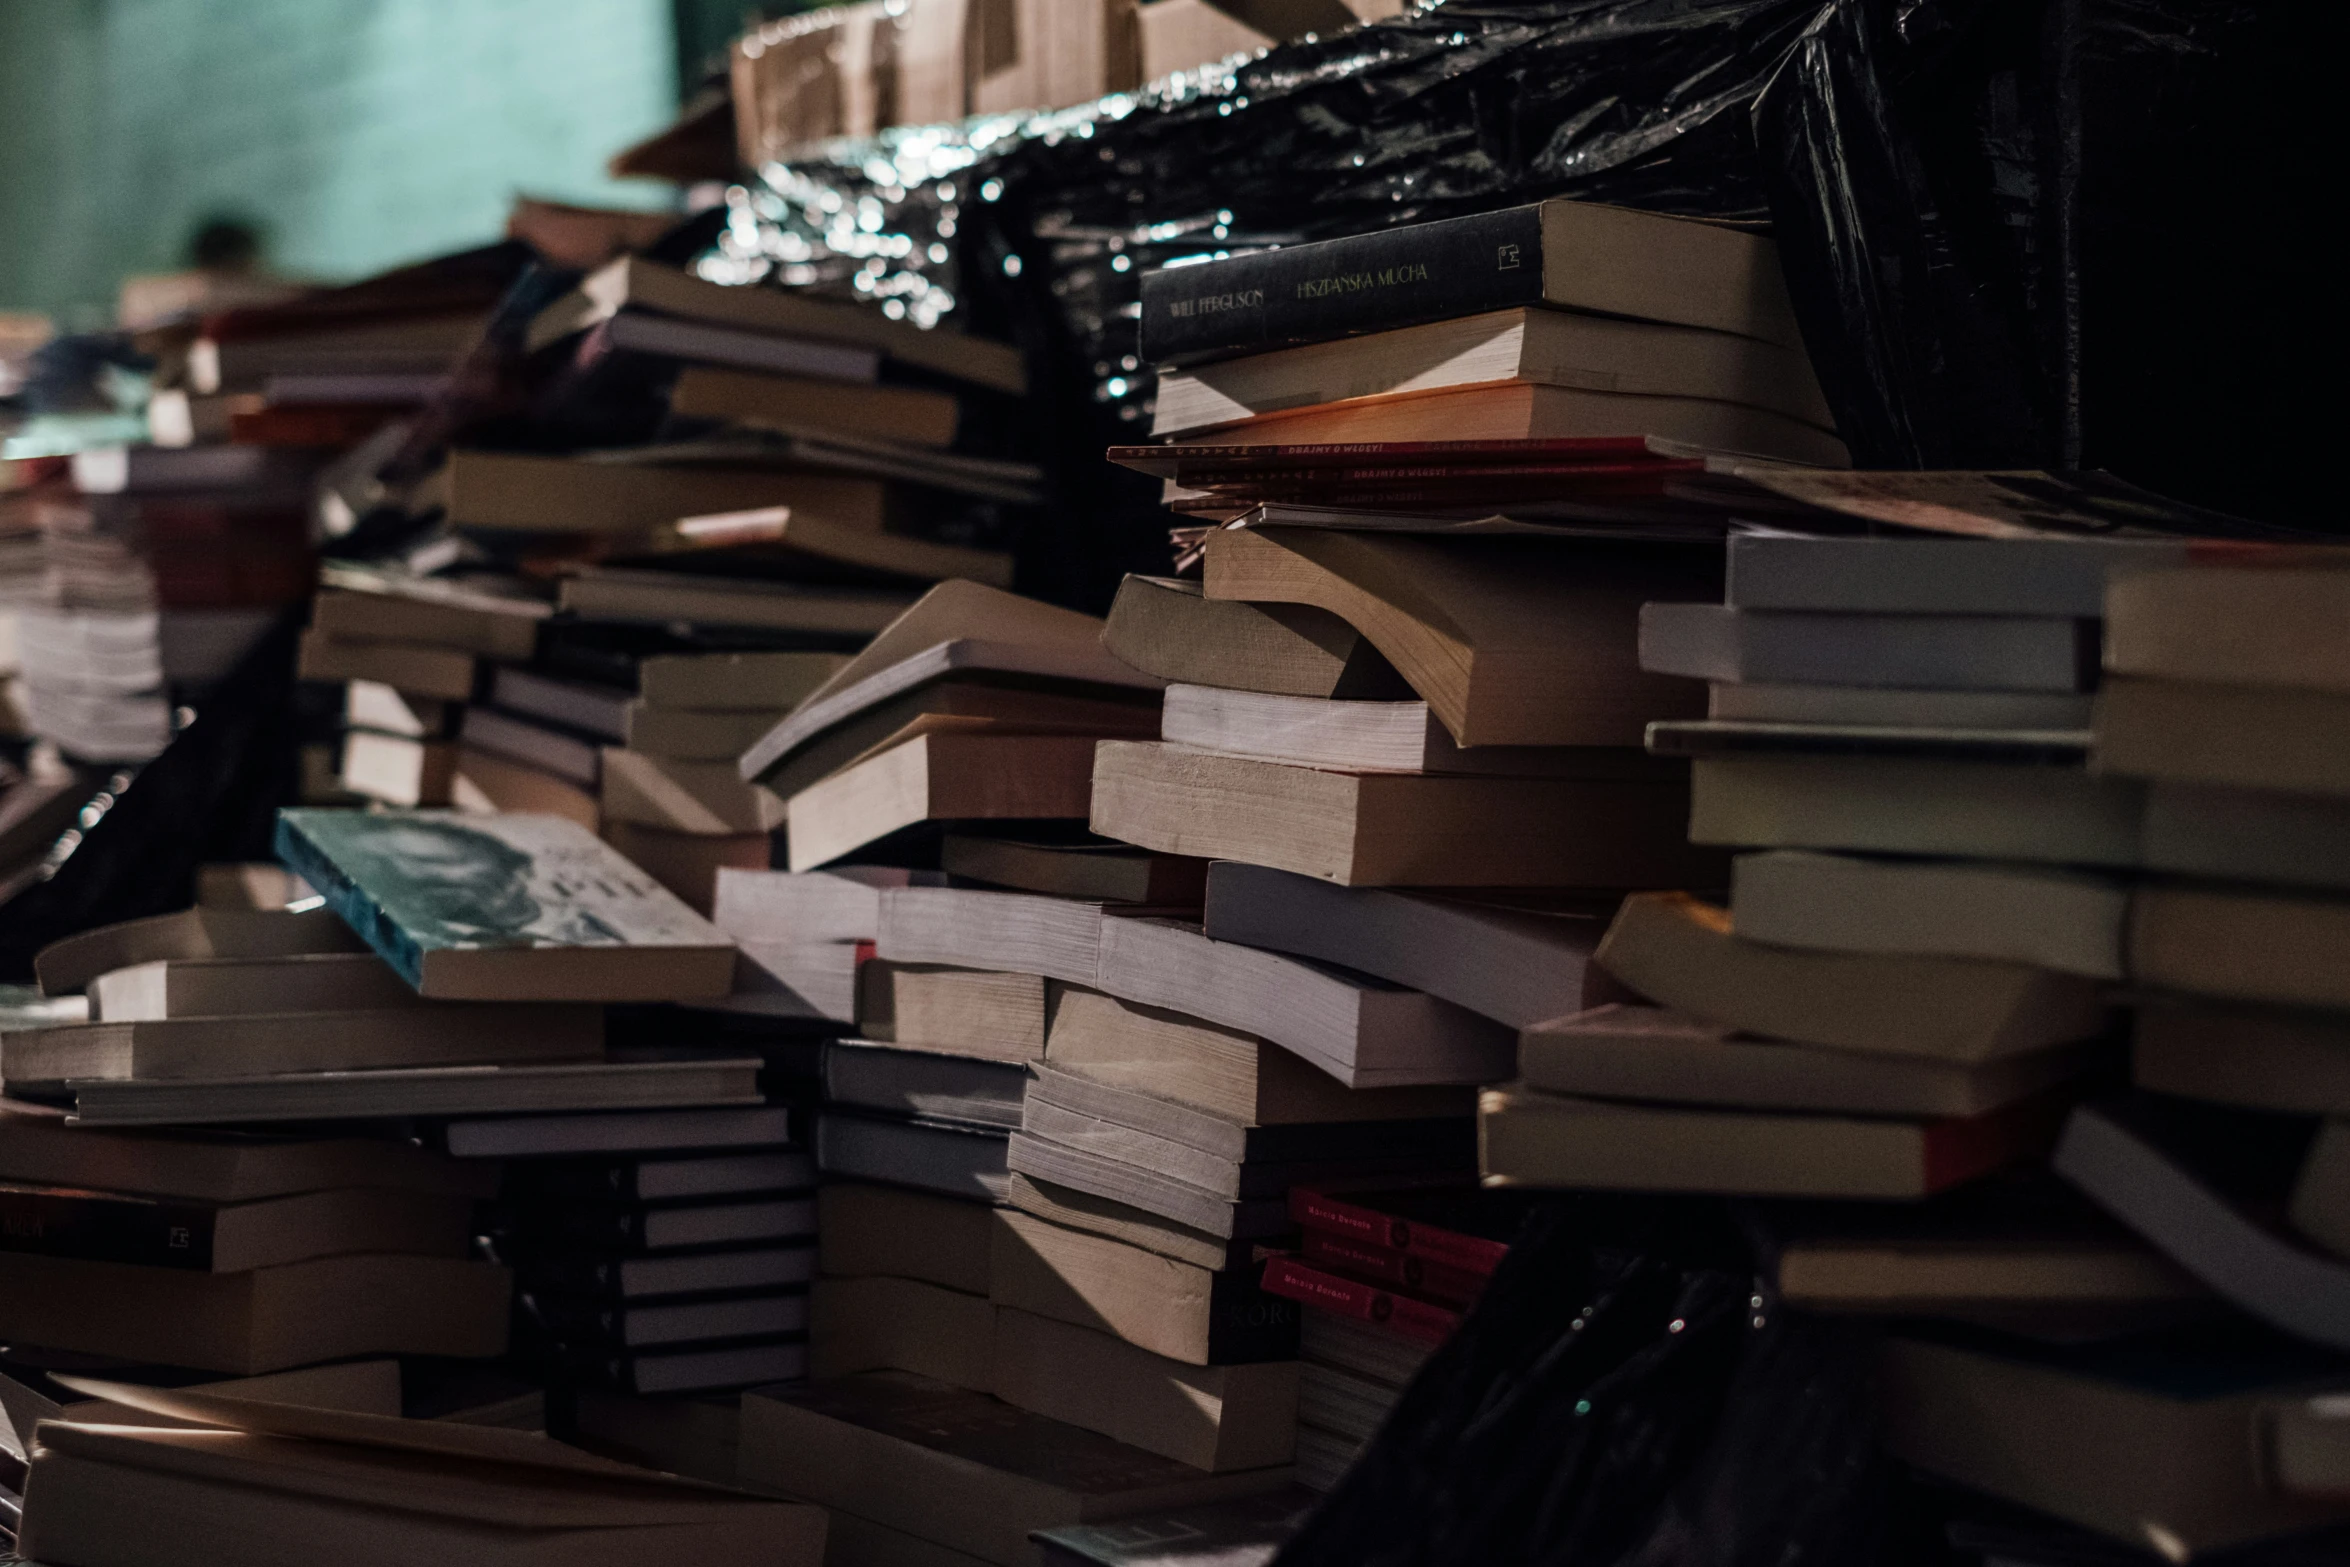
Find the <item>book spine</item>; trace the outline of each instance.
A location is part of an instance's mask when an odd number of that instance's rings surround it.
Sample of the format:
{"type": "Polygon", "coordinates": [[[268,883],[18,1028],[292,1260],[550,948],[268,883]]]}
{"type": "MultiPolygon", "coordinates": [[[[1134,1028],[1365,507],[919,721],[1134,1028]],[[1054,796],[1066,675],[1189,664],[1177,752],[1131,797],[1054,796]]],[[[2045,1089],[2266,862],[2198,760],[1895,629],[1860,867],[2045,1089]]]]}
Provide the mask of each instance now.
{"type": "Polygon", "coordinates": [[[1463,1307],[1474,1302],[1488,1281],[1488,1275],[1433,1262],[1417,1255],[1320,1231],[1308,1230],[1301,1235],[1301,1257],[1310,1264],[1440,1302],[1463,1307]]]}
{"type": "Polygon", "coordinates": [[[190,1271],[211,1271],[214,1253],[214,1211],[198,1206],[113,1200],[98,1194],[0,1190],[0,1250],[61,1258],[155,1266],[190,1271]]]}
{"type": "Polygon", "coordinates": [[[422,951],[383,910],[351,881],[297,829],[296,824],[281,813],[274,837],[274,850],[285,866],[314,889],[362,940],[412,985],[421,987],[422,951]]]}
{"type": "Polygon", "coordinates": [[[1270,348],[1539,303],[1544,289],[1541,207],[1529,206],[1283,248],[1149,273],[1141,285],[1141,350],[1144,360],[1161,364],[1270,348]]]}
{"type": "Polygon", "coordinates": [[[1318,1310],[1378,1326],[1399,1335],[1433,1345],[1443,1343],[1460,1323],[1458,1313],[1312,1267],[1294,1258],[1276,1257],[1267,1262],[1263,1286],[1268,1292],[1318,1310]]]}
{"type": "Polygon", "coordinates": [[[1388,1215],[1307,1187],[1297,1187],[1290,1194],[1291,1213],[1301,1229],[1322,1231],[1332,1236],[1381,1246],[1453,1268],[1489,1276],[1507,1253],[1506,1244],[1388,1215]]]}

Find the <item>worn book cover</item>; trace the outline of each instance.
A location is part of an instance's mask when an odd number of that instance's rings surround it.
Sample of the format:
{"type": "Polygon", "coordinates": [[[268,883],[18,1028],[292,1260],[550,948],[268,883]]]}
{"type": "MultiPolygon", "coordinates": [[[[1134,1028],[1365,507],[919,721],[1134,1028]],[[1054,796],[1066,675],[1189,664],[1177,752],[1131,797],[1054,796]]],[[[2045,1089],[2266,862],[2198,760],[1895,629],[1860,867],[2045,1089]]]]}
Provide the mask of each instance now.
{"type": "Polygon", "coordinates": [[[546,815],[467,816],[449,812],[284,811],[280,816],[278,851],[391,965],[428,996],[515,1000],[559,996],[584,1000],[684,1000],[724,995],[732,983],[733,943],[653,879],[574,822],[546,815]]]}

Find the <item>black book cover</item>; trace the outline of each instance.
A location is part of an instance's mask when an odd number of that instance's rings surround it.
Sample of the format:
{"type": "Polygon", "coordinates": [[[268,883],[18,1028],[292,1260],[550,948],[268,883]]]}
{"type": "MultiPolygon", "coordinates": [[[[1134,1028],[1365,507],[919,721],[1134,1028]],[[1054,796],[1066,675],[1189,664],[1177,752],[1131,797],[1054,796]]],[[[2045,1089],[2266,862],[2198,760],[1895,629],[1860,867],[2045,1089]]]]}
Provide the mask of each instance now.
{"type": "Polygon", "coordinates": [[[638,689],[640,661],[647,657],[777,651],[835,651],[852,649],[860,639],[813,633],[796,633],[750,628],[665,626],[562,620],[542,625],[536,665],[549,674],[633,690],[638,689]]]}
{"type": "Polygon", "coordinates": [[[217,1204],[61,1187],[0,1183],[0,1248],[11,1252],[202,1271],[211,1270],[217,1204]]]}
{"type": "Polygon", "coordinates": [[[545,1340],[529,1340],[519,1350],[520,1357],[551,1381],[589,1384],[626,1392],[654,1393],[696,1391],[724,1386],[793,1379],[803,1372],[806,1334],[797,1333],[631,1350],[617,1350],[590,1345],[568,1346],[545,1340]],[[771,1366],[757,1365],[762,1356],[744,1355],[752,1364],[740,1378],[708,1374],[679,1381],[660,1374],[666,1365],[692,1357],[715,1357],[778,1349],[788,1345],[802,1352],[771,1366]]]}
{"type": "Polygon", "coordinates": [[[1264,1292],[1259,1283],[1257,1270],[1252,1267],[1212,1275],[1210,1299],[1209,1363],[1219,1365],[1295,1359],[1298,1353],[1300,1317],[1299,1304],[1264,1292]]]}
{"type": "Polygon", "coordinates": [[[743,1339],[805,1334],[808,1324],[808,1291],[802,1287],[790,1290],[734,1291],[684,1297],[652,1304],[524,1293],[516,1300],[518,1330],[528,1341],[560,1346],[574,1355],[618,1355],[743,1339]],[[730,1325],[718,1331],[692,1331],[691,1322],[697,1316],[730,1325]]]}
{"type": "Polygon", "coordinates": [[[522,1206],[580,1200],[633,1204],[722,1198],[736,1200],[759,1195],[811,1191],[816,1183],[813,1155],[804,1150],[787,1148],[680,1158],[623,1157],[599,1159],[559,1159],[519,1163],[507,1173],[508,1200],[522,1206]]]}
{"type": "Polygon", "coordinates": [[[750,1199],[652,1203],[618,1202],[555,1198],[541,1202],[509,1200],[497,1232],[503,1246],[520,1254],[577,1251],[620,1256],[709,1245],[771,1245],[815,1235],[815,1198],[812,1190],[750,1199]]]}
{"type": "Polygon", "coordinates": [[[645,1257],[571,1250],[523,1252],[500,1243],[497,1258],[515,1268],[518,1289],[535,1297],[618,1303],[676,1299],[724,1292],[788,1289],[808,1286],[816,1276],[816,1250],[811,1238],[767,1246],[709,1248],[645,1257]]]}
{"type": "Polygon", "coordinates": [[[1541,208],[1536,204],[1288,247],[1148,273],[1141,282],[1141,357],[1156,365],[1247,352],[1540,303],[1544,287],[1541,208]]]}

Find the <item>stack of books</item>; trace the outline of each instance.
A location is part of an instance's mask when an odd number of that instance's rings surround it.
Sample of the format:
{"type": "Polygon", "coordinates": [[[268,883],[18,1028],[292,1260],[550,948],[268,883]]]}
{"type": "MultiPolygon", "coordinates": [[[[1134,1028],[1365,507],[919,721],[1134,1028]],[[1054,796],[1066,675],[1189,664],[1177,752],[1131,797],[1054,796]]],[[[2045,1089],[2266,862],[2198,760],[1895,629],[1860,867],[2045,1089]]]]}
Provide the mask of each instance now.
{"type": "Polygon", "coordinates": [[[2106,575],[2177,551],[2169,540],[1869,538],[1764,534],[1730,540],[1727,604],[1651,604],[1642,616],[1642,661],[1648,669],[1712,681],[1711,719],[1655,725],[1651,749],[1694,758],[1692,837],[1753,850],[1735,860],[1727,909],[1679,894],[1631,899],[1597,955],[1603,968],[1656,1008],[1614,1004],[1529,1031],[1521,1058],[1525,1089],[1488,1098],[1491,1172],[1554,1184],[1822,1196],[1919,1197],[2040,1156],[2101,1053],[2091,1044],[2107,1026],[2106,985],[2124,976],[2125,871],[2137,858],[2137,816],[2127,787],[2089,773],[2086,722],[2106,575]]]}
{"type": "Polygon", "coordinates": [[[722,868],[765,869],[772,859],[771,836],[783,823],[783,802],[769,790],[741,779],[734,765],[741,752],[848,662],[845,653],[772,649],[768,651],[653,653],[635,659],[635,695],[621,711],[622,744],[604,746],[599,757],[599,803],[604,837],[705,914],[712,910],[722,868]]]}
{"type": "Polygon", "coordinates": [[[542,796],[588,826],[703,914],[711,911],[720,867],[765,868],[770,862],[770,834],[781,825],[781,801],[737,776],[733,763],[740,752],[846,660],[843,653],[771,646],[799,639],[708,620],[663,627],[565,613],[541,625],[535,649],[494,662],[481,679],[481,698],[462,721],[465,774],[497,789],[461,788],[455,804],[520,808],[542,796]]]}
{"type": "Polygon", "coordinates": [[[731,770],[737,759],[934,582],[1010,583],[1011,557],[995,546],[1039,494],[1034,466],[970,453],[1009,425],[999,405],[1025,385],[1018,355],[999,345],[769,290],[728,289],[638,256],[604,265],[521,326],[520,417],[464,423],[444,465],[411,492],[411,514],[444,522],[473,554],[525,580],[556,576],[554,614],[530,646],[500,650],[457,729],[458,753],[481,777],[457,776],[448,798],[458,804],[561,811],[590,823],[699,910],[712,909],[718,869],[767,867],[784,791],[764,791],[731,770]]]}
{"type": "MultiPolygon", "coordinates": [[[[1017,1214],[1016,1145],[1026,1139],[1061,1006],[1109,1000],[1091,989],[1108,909],[1198,914],[1203,867],[1090,839],[1085,831],[1092,752],[1100,736],[1154,731],[1160,682],[1101,650],[1101,622],[960,582],[936,589],[743,758],[743,772],[787,794],[792,872],[723,874],[717,918],[744,943],[737,1003],[838,1024],[826,1053],[817,1285],[807,1393],[753,1392],[743,1403],[744,1477],[827,1503],[840,1527],[908,1552],[905,1536],[988,1560],[1016,1559],[1028,1530],[1283,1485],[1295,1403],[1294,1314],[1261,1295],[1231,1234],[1208,1241],[1206,1266],[1118,1238],[1120,1204],[1096,1202],[1106,1233],[1017,1214]],[[982,1490],[963,1503],[925,1497],[942,1466],[973,1465],[982,1490]],[[808,1463],[809,1439],[851,1466],[808,1463]],[[1095,1268],[1073,1289],[1056,1270],[1095,1268]]],[[[1195,1252],[1200,1239],[1138,1208],[1121,1210],[1195,1252]]],[[[1230,1212],[1237,1197],[1200,1186],[1197,1199],[1230,1212]]],[[[1225,1175],[1238,1179],[1244,1150],[1223,1148],[1225,1175]]],[[[1210,1121],[1171,1099],[1147,1106],[1210,1121]]]]}
{"type": "Polygon", "coordinates": [[[152,1562],[182,1557],[383,1563],[432,1558],[515,1564],[553,1559],[617,1562],[655,1542],[686,1559],[726,1567],[814,1567],[826,1558],[825,1516],[816,1508],[744,1496],[588,1454],[532,1433],[280,1402],[265,1388],[164,1389],[73,1377],[94,1408],[40,1424],[29,1456],[18,1551],[57,1562],[152,1562]]]}
{"type": "MultiPolygon", "coordinates": [[[[1143,85],[1134,0],[1021,0],[994,22],[938,0],[913,5],[860,0],[766,23],[750,30],[731,50],[730,83],[738,157],[746,168],[797,160],[828,140],[874,136],[893,127],[936,125],[969,117],[1067,108],[1143,85]]],[[[1212,57],[1204,54],[1182,60],[1188,66],[1212,57]]]]}
{"type": "MultiPolygon", "coordinates": [[[[442,580],[338,564],[328,566],[299,653],[297,672],[302,679],[341,684],[344,725],[335,772],[336,786],[355,797],[401,807],[445,807],[464,799],[477,807],[504,801],[520,809],[523,798],[497,755],[462,755],[459,739],[486,658],[529,658],[549,607],[528,595],[494,592],[442,580]]],[[[549,809],[571,802],[557,791],[541,790],[531,808],[549,809]]]]}
{"type": "Polygon", "coordinates": [[[1267,1292],[1301,1306],[1298,1479],[1313,1490],[1330,1491],[1376,1435],[1427,1357],[1449,1337],[1503,1259],[1524,1207],[1499,1194],[1438,1184],[1417,1188],[1297,1187],[1290,1194],[1290,1212],[1300,1234],[1297,1251],[1268,1261],[1264,1281],[1267,1292]]]}
{"type": "Polygon", "coordinates": [[[42,581],[18,611],[17,650],[28,726],[69,756],[93,763],[143,763],[161,752],[188,714],[284,611],[309,596],[317,569],[309,535],[306,484],[319,459],[313,452],[221,445],[182,452],[153,447],[104,447],[75,455],[69,484],[54,481],[34,492],[33,512],[41,537],[42,581]]]}
{"type": "Polygon", "coordinates": [[[720,933],[582,829],[554,817],[288,810],[281,818],[280,849],[333,910],[204,907],[84,933],[42,951],[37,968],[45,992],[88,993],[92,1021],[12,1032],[0,1054],[9,1094],[65,1107],[83,1125],[206,1125],[759,1102],[764,1058],[751,1054],[608,1052],[599,1002],[691,1001],[722,996],[731,980],[734,949],[720,933]]]}
{"type": "Polygon", "coordinates": [[[459,359],[480,339],[498,301],[531,258],[520,245],[494,245],[435,258],[342,287],[303,292],[279,301],[219,310],[147,334],[160,350],[159,388],[147,408],[150,436],[159,447],[199,447],[227,443],[332,451],[378,439],[386,428],[411,418],[445,388],[459,359]]]}
{"type": "Polygon", "coordinates": [[[1102,651],[1099,620],[966,581],[949,581],[929,591],[741,757],[740,772],[786,799],[790,869],[801,872],[847,861],[916,863],[939,852],[939,841],[951,825],[972,825],[999,835],[1040,832],[1081,836],[1090,800],[1091,750],[1096,736],[1149,732],[1155,725],[1159,683],[1102,651]]]}
{"type": "MultiPolygon", "coordinates": [[[[470,1258],[475,1203],[494,1189],[495,1173],[397,1142],[366,1137],[175,1131],[113,1132],[69,1124],[60,1114],[21,1104],[0,1113],[0,1333],[9,1343],[240,1377],[362,1355],[495,1356],[507,1345],[509,1282],[505,1269],[470,1258]]],[[[37,1033],[11,1033],[0,1047],[12,1059],[37,1033]]]]}
{"type": "Polygon", "coordinates": [[[564,577],[530,644],[503,651],[477,673],[475,698],[456,727],[451,803],[470,810],[550,810],[602,831],[707,913],[715,871],[722,864],[764,868],[779,807],[734,774],[733,758],[905,601],[889,594],[835,626],[828,612],[809,617],[792,587],[722,579],[718,592],[673,572],[600,571],[564,577]]]}
{"type": "Polygon", "coordinates": [[[948,449],[1000,425],[998,399],[1019,396],[1026,384],[1018,353],[1005,346],[771,289],[726,288],[636,256],[605,265],[529,320],[524,337],[535,453],[458,445],[434,490],[455,526],[506,537],[504,550],[535,559],[648,557],[720,546],[764,545],[798,567],[797,578],[846,589],[873,574],[1008,582],[1009,558],[986,546],[1001,530],[994,508],[1034,502],[1038,471],[1023,464],[948,449]]]}
{"type": "MultiPolygon", "coordinates": [[[[815,1220],[815,1162],[793,1136],[791,1107],[772,1105],[458,1120],[446,1128],[446,1147],[462,1157],[505,1160],[505,1185],[491,1236],[499,1256],[517,1270],[519,1354],[549,1386],[637,1397],[711,1392],[799,1378],[805,1371],[815,1220]]],[[[614,1405],[606,1404],[596,1430],[615,1423],[614,1405]]]]}
{"type": "MultiPolygon", "coordinates": [[[[1651,605],[1642,622],[1646,666],[1713,682],[1709,719],[1654,724],[1651,750],[1694,760],[1692,837],[1736,849],[1726,906],[1683,892],[1628,897],[1594,954],[1593,1007],[1522,1028],[1518,1082],[1482,1096],[1483,1171],[1490,1185],[1821,1200],[1756,1210],[1784,1306],[1909,1319],[1884,1351],[1883,1408],[1891,1451],[1931,1474],[2100,1534],[2191,1554],[2302,1535],[2342,1520],[2333,1400],[2350,1340],[2350,1233],[2341,1226],[2341,991],[2332,983],[2343,782],[2321,744],[2333,678],[2311,654],[2343,607],[2330,556],[2230,537],[2217,546],[2125,496],[2093,530],[2074,521],[2098,499],[2058,481],[2020,518],[2005,514],[1993,476],[1869,476],[1824,512],[1905,511],[1907,533],[1845,538],[1778,531],[1731,538],[1725,606],[1651,605]],[[2121,1000],[2128,999],[2132,1090],[2117,1093],[2121,1000]]],[[[2017,1523],[1982,1549],[2034,1563],[2110,1550],[2052,1524],[2017,1523]]],[[[1822,480],[1788,471],[1760,482],[1812,505],[1822,480]]]]}
{"type": "Polygon", "coordinates": [[[1583,202],[1553,201],[1153,271],[1142,280],[1141,356],[1160,368],[1152,434],[1193,447],[1353,445],[1357,472],[1316,489],[1388,483],[1407,476],[1382,461],[1380,443],[1654,436],[1699,447],[1838,466],[1848,460],[1805,354],[1771,239],[1742,229],[1583,202]]]}

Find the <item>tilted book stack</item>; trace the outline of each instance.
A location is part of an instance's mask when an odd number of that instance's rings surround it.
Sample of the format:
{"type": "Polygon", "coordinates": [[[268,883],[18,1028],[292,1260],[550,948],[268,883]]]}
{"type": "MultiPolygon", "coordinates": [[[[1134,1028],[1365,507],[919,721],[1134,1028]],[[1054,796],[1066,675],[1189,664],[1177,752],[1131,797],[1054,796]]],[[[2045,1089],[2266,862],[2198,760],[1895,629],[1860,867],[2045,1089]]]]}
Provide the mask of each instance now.
{"type": "MultiPolygon", "coordinates": [[[[303,679],[341,684],[343,723],[334,781],[349,794],[399,807],[446,807],[463,798],[478,809],[493,805],[482,789],[484,757],[467,757],[459,748],[467,711],[480,686],[484,659],[530,657],[549,607],[535,598],[338,564],[329,568],[302,642],[296,671],[303,679]]],[[[507,782],[497,758],[486,758],[493,787],[507,782]]],[[[516,803],[511,789],[498,787],[509,804],[516,803]]]]}
{"type": "MultiPolygon", "coordinates": [[[[1636,745],[1643,722],[1674,702],[1632,666],[1633,583],[1702,583],[1705,567],[1671,550],[1596,551],[1584,540],[1386,538],[1348,530],[1253,528],[1211,536],[1204,585],[1129,577],[1112,612],[1106,642],[1123,657],[1170,680],[1157,742],[1104,741],[1096,752],[1094,830],[1154,851],[1210,859],[1200,920],[1104,918],[1092,990],[1063,997],[1012,1160],[1049,1220],[1082,1228],[1108,1202],[1188,1227],[1190,1243],[1257,1242],[1223,1262],[1282,1295],[1369,1315],[1380,1284],[1313,1251],[1262,1262],[1260,1246],[1291,1250],[1302,1185],[1386,1185],[1464,1168],[1465,1090],[1510,1075],[1517,1029],[1582,1005],[1585,965],[1621,889],[1708,873],[1682,836],[1685,795],[1677,764],[1652,762],[1636,745]],[[1172,1204],[1188,1188],[1161,1153],[1126,1156],[1161,1173],[1155,1184],[1092,1152],[1119,1143],[1115,1124],[1182,1126],[1171,1108],[1145,1118],[1109,1089],[1181,1096],[1214,1059],[1254,1048],[1247,1099],[1208,1078],[1233,1147],[1266,1150],[1226,1177],[1193,1154],[1192,1183],[1233,1180],[1236,1202],[1172,1204]],[[1071,1113],[1083,1088],[1103,1103],[1092,1120],[1071,1113]]],[[[1324,1345],[1300,1473],[1327,1487],[1359,1450],[1418,1356],[1389,1353],[1368,1386],[1324,1345]]]]}
{"type": "MultiPolygon", "coordinates": [[[[1927,1472],[2134,1545],[2197,1553],[2299,1536],[2344,1519],[2328,1414],[2350,1338],[2340,1220],[2338,956],[2330,945],[2342,830],[2325,741],[2326,639],[2339,610],[2334,552],[2242,538],[2242,528],[2099,482],[1972,474],[1826,476],[1741,468],[1743,483],[1891,527],[1881,536],[1734,535],[1725,605],[1653,604],[1643,617],[1643,663],[1714,683],[1710,719],[1655,724],[1650,750],[1694,759],[1692,838],[1739,854],[1725,906],[1688,894],[1637,894],[1619,910],[1593,960],[1622,990],[1521,1032],[1518,1083],[1483,1095],[1485,1179],[1513,1186],[1809,1200],[1755,1209],[1786,1306],[1910,1319],[1885,1348],[1881,1384],[1889,1447],[1927,1472]],[[2275,1431],[2266,1461],[2243,1456],[2252,1431],[2275,1431]],[[2118,1092],[2125,1016],[2133,1090],[2118,1092]]],[[[2005,1550],[2019,1560],[2055,1559],[2031,1525],[2005,1550]]]]}
{"type": "Polygon", "coordinates": [[[1192,445],[1352,446],[1360,472],[1331,476],[1333,490],[1393,485],[1403,476],[1380,469],[1379,443],[1651,436],[1696,446],[1840,466],[1847,460],[1797,334],[1773,243],[1766,237],[1696,221],[1576,201],[1556,201],[1259,252],[1149,273],[1142,288],[1142,354],[1161,368],[1153,435],[1192,445]]]}

